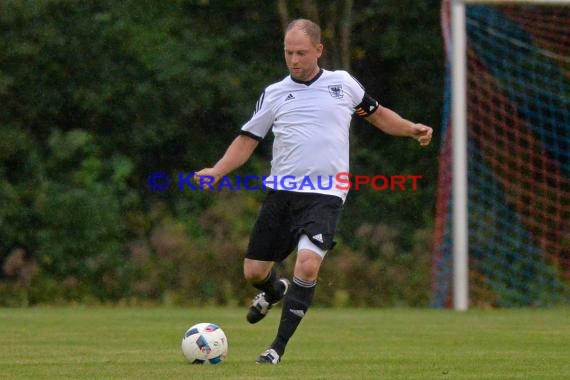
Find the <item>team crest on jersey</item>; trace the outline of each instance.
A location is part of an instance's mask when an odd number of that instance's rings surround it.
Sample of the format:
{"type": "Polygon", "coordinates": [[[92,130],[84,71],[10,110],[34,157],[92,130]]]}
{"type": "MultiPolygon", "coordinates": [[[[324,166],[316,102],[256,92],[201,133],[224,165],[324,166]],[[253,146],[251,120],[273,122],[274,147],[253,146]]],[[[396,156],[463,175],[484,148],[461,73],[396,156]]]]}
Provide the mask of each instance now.
{"type": "Polygon", "coordinates": [[[337,84],[335,85],[329,85],[328,87],[330,95],[334,98],[338,99],[342,99],[343,97],[343,91],[342,86],[341,84],[337,84]]]}

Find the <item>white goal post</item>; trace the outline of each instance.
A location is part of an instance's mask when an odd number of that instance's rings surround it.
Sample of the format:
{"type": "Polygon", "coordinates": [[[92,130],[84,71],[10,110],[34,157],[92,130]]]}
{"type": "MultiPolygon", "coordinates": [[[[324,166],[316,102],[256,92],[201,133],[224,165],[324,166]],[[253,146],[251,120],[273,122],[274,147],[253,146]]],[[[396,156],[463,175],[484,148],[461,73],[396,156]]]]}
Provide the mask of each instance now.
{"type": "Polygon", "coordinates": [[[468,221],[467,173],[467,111],[466,100],[467,58],[466,19],[465,6],[471,4],[508,5],[525,4],[548,5],[570,5],[570,0],[451,0],[451,45],[452,49],[451,64],[451,81],[452,85],[451,100],[453,168],[452,173],[452,191],[453,209],[452,213],[453,270],[453,306],[455,310],[463,311],[469,308],[468,221]]]}

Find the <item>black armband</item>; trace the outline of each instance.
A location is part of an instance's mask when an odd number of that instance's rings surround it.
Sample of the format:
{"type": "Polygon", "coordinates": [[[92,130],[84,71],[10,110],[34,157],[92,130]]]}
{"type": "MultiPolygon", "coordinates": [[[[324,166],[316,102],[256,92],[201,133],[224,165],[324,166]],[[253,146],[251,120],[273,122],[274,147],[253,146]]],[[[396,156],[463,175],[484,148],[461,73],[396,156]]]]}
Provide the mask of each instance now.
{"type": "Polygon", "coordinates": [[[378,107],[380,106],[377,100],[376,100],[369,95],[365,93],[363,98],[360,104],[355,107],[355,112],[358,116],[362,117],[366,117],[370,115],[375,112],[378,107]]]}

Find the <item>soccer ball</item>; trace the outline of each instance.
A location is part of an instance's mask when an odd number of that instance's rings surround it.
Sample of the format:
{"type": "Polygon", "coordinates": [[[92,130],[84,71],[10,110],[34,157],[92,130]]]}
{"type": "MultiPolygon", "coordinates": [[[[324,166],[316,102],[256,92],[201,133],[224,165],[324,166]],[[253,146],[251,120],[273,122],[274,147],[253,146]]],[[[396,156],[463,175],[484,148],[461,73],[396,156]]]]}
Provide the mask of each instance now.
{"type": "Polygon", "coordinates": [[[228,349],[228,344],[226,336],[224,332],[218,325],[210,323],[198,323],[187,330],[184,335],[181,345],[182,351],[186,359],[193,364],[218,364],[226,358],[228,349]]]}

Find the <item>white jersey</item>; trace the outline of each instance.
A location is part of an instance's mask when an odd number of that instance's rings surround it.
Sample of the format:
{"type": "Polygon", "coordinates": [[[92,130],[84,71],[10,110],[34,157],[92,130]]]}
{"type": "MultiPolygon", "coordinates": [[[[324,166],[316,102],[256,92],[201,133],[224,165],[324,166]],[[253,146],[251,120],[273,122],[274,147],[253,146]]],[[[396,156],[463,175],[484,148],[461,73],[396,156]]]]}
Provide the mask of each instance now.
{"type": "Polygon", "coordinates": [[[272,128],[275,137],[273,145],[273,156],[270,175],[264,181],[265,185],[276,190],[284,190],[304,192],[313,192],[338,196],[345,201],[347,195],[346,180],[337,188],[337,174],[349,172],[349,130],[351,119],[357,107],[366,103],[369,108],[365,114],[372,113],[378,106],[377,102],[365,96],[365,91],[358,81],[345,71],[332,71],[322,70],[311,82],[298,82],[288,76],[281,81],[267,87],[258,102],[253,116],[241,129],[242,133],[261,141],[272,128]]]}

